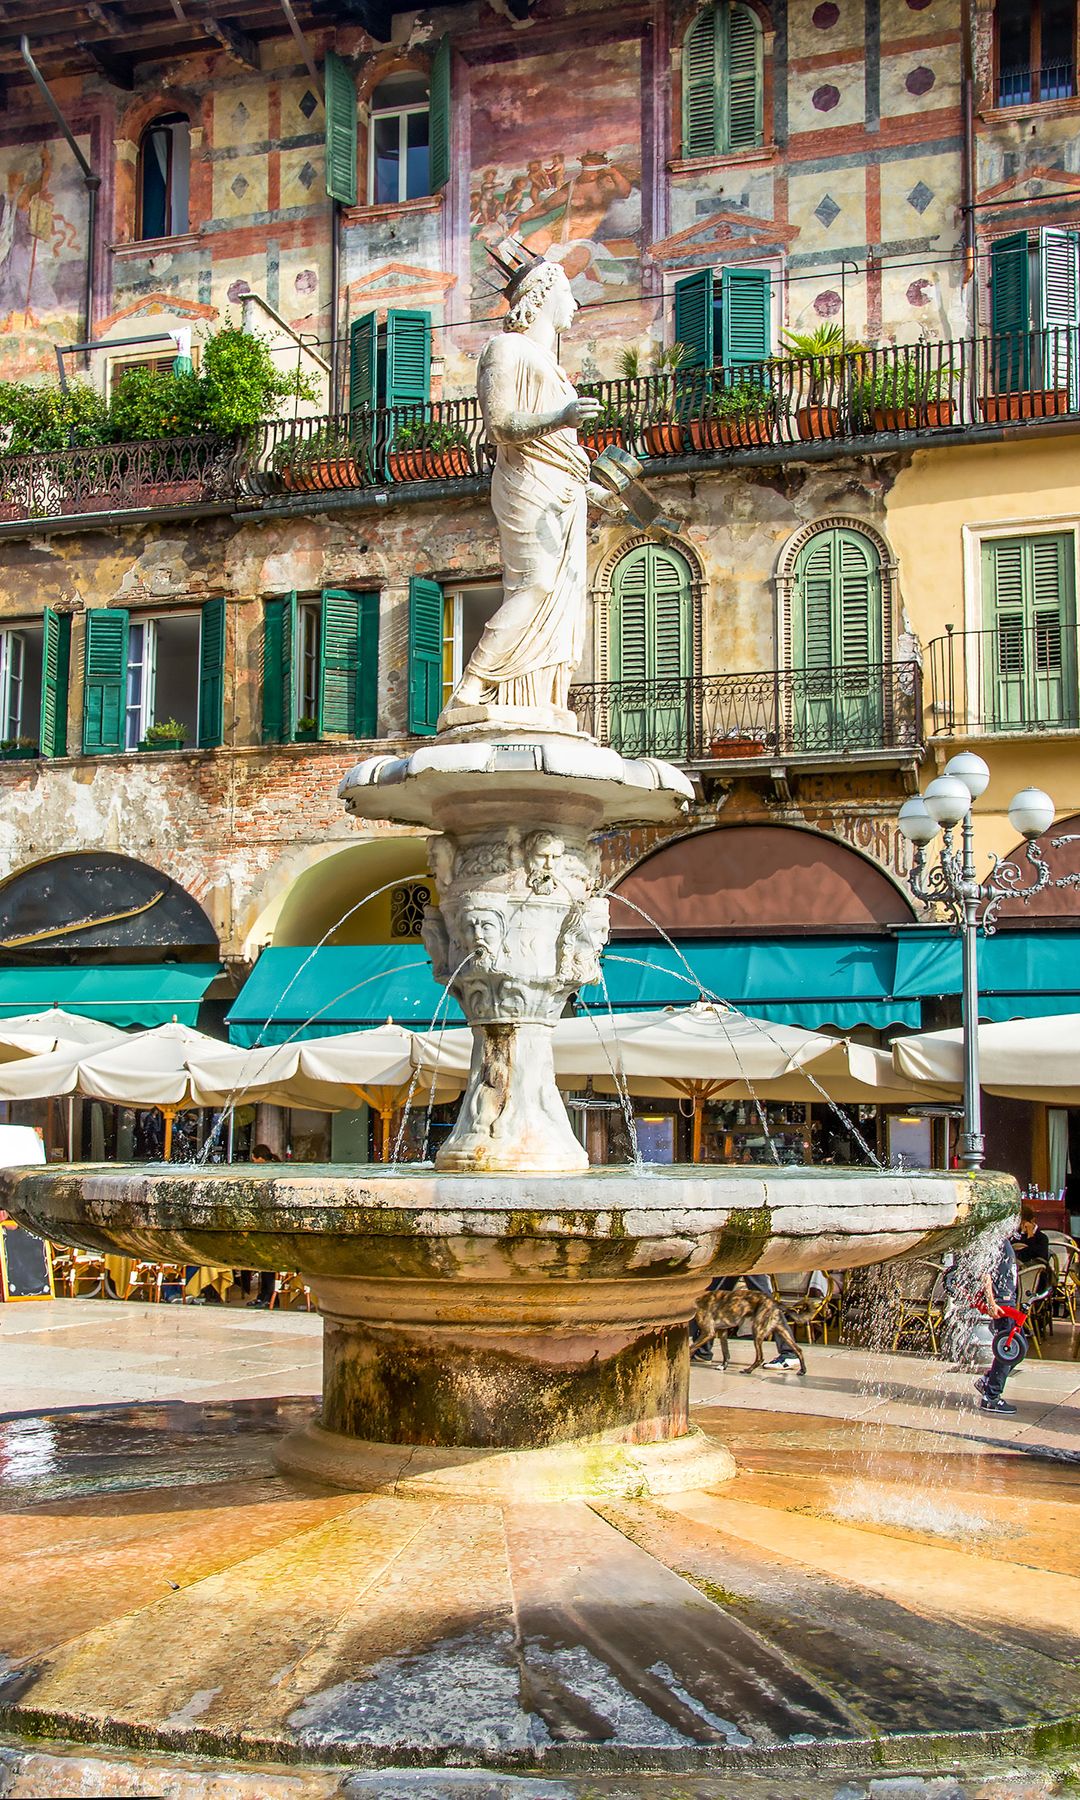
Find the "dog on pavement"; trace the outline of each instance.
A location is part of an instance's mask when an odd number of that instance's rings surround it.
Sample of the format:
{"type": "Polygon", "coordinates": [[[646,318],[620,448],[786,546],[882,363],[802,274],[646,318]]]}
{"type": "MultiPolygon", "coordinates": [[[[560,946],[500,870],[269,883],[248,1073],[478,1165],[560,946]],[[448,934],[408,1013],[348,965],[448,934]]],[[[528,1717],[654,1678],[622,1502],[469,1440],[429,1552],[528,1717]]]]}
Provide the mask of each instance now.
{"type": "MultiPolygon", "coordinates": [[[[800,1376],[805,1376],[807,1371],[802,1352],[794,1336],[788,1316],[773,1296],[745,1287],[739,1287],[726,1291],[709,1292],[703,1295],[696,1308],[693,1348],[695,1352],[703,1349],[715,1340],[719,1342],[724,1370],[729,1366],[728,1334],[736,1330],[745,1321],[750,1320],[756,1356],[746,1372],[757,1370],[764,1363],[764,1344],[767,1339],[774,1338],[785,1345],[785,1354],[792,1354],[798,1359],[800,1376]]],[[[794,1322],[801,1322],[798,1315],[793,1315],[794,1322]]]]}

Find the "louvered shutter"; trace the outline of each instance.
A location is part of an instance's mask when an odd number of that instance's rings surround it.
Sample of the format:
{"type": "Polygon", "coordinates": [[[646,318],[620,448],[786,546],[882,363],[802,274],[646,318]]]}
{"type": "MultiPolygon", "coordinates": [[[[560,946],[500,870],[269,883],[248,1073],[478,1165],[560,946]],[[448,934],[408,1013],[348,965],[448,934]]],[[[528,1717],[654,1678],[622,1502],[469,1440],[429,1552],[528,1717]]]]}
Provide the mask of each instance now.
{"type": "Polygon", "coordinates": [[[677,758],[686,755],[687,733],[686,679],[692,674],[691,586],[689,569],[684,560],[651,544],[630,552],[617,567],[614,588],[615,616],[611,644],[612,701],[609,711],[609,732],[613,745],[628,754],[655,754],[677,758]]]}
{"type": "Polygon", "coordinates": [[[796,573],[796,616],[794,622],[794,648],[797,667],[808,668],[831,667],[834,659],[834,533],[821,533],[813,538],[800,555],[796,573]]]}
{"type": "Polygon", "coordinates": [[[881,743],[883,730],[881,569],[876,547],[859,533],[837,528],[816,535],[804,548],[796,564],[792,626],[794,665],[791,675],[793,748],[806,751],[877,748],[881,743]]]}
{"type": "Polygon", "coordinates": [[[771,273],[767,268],[724,268],[721,278],[721,360],[725,366],[741,366],[764,363],[771,354],[771,273]]]}
{"type": "Polygon", "coordinates": [[[426,578],[411,577],[409,587],[408,675],[408,731],[423,735],[434,735],[442,703],[443,591],[439,583],[426,578]]]}
{"type": "Polygon", "coordinates": [[[99,609],[88,611],[86,618],[83,724],[83,752],[87,755],[115,753],[124,749],[129,614],[125,609],[99,609]]]}
{"type": "Polygon", "coordinates": [[[1076,231],[1043,228],[1040,233],[1040,322],[1045,335],[1043,354],[1043,386],[1067,389],[1070,407],[1076,407],[1078,396],[1078,344],[1080,321],[1080,270],[1078,266],[1078,246],[1080,235],[1076,231]]]}
{"type": "Polygon", "coordinates": [[[297,596],[295,592],[264,601],[264,619],[262,681],[262,733],[264,743],[292,741],[295,684],[294,665],[294,648],[296,641],[297,596]]]}
{"type": "Polygon", "coordinates": [[[687,33],[683,49],[683,154],[688,157],[714,155],[720,150],[718,90],[722,49],[720,40],[721,16],[716,6],[709,5],[700,12],[687,33]]]}
{"type": "Polygon", "coordinates": [[[991,246],[991,327],[994,339],[992,361],[995,386],[998,392],[1016,391],[1030,386],[1030,298],[1029,245],[1027,232],[1020,232],[999,240],[991,246]]]}
{"type": "Polygon", "coordinates": [[[759,20],[747,5],[734,4],[727,15],[726,74],[726,130],[724,150],[736,150],[755,146],[762,141],[762,100],[763,78],[762,35],[759,20]]]}
{"type": "Polygon", "coordinates": [[[450,169],[451,84],[451,46],[449,36],[444,35],[439,44],[433,61],[430,92],[429,132],[430,156],[430,185],[433,193],[443,188],[448,181],[450,169]]]}
{"type": "Polygon", "coordinates": [[[320,648],[319,732],[357,738],[375,736],[375,698],[377,675],[377,638],[378,594],[323,590],[320,648]]]}
{"type": "Polygon", "coordinates": [[[327,195],[348,206],[357,202],[357,162],[358,112],[355,82],[351,71],[342,58],[332,51],[328,51],[325,58],[324,75],[326,130],[325,173],[327,195]]]}
{"type": "Polygon", "coordinates": [[[989,643],[987,657],[987,704],[991,723],[998,728],[1078,724],[1075,641],[1075,604],[1072,579],[1072,541],[1069,534],[1049,534],[987,541],[983,553],[984,603],[989,643]]]}
{"type": "Polygon", "coordinates": [[[685,346],[686,353],[681,369],[710,369],[714,362],[714,275],[712,269],[704,269],[677,282],[674,290],[675,340],[685,346]]]}
{"type": "Polygon", "coordinates": [[[377,402],[377,322],[375,313],[368,313],[355,319],[350,326],[349,357],[349,407],[350,411],[373,410],[377,402]]]}
{"type": "Polygon", "coordinates": [[[39,733],[39,748],[43,757],[63,757],[67,751],[67,725],[70,655],[71,619],[69,614],[59,614],[46,606],[43,611],[42,686],[39,733]]]}
{"type": "Polygon", "coordinates": [[[387,316],[386,337],[386,382],[385,405],[390,406],[426,404],[430,397],[431,322],[429,312],[390,309],[387,316]]]}
{"type": "Polygon", "coordinates": [[[200,666],[198,728],[198,744],[200,748],[220,746],[223,740],[225,639],[225,599],[219,596],[205,603],[201,610],[200,633],[200,666]]]}

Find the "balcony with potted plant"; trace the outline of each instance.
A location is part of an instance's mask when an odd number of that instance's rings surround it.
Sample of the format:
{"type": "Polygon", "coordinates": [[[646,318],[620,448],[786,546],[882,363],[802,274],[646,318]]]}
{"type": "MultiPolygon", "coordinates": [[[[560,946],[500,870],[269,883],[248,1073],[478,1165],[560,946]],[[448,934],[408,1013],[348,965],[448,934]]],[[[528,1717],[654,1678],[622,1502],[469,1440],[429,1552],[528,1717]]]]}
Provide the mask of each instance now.
{"type": "Polygon", "coordinates": [[[401,482],[461,479],[473,473],[472,461],[468,434],[462,425],[451,420],[438,418],[407,420],[398,426],[386,458],[387,471],[391,482],[401,482]]]}

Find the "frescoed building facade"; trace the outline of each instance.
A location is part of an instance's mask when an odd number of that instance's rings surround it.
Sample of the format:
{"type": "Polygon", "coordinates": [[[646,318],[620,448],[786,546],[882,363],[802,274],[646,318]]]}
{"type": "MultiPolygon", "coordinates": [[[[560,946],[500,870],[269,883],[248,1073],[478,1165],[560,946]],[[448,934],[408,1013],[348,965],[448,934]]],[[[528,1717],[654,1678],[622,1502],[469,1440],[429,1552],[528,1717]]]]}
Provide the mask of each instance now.
{"type": "MultiPolygon", "coordinates": [[[[679,833],[614,836],[605,851],[611,875],[687,947],[704,988],[781,1017],[883,1033],[952,1017],[958,982],[944,937],[933,954],[906,886],[907,849],[894,824],[901,799],[963,743],[984,749],[995,775],[978,815],[980,853],[1012,851],[1007,799],[1031,780],[1053,792],[1062,821],[1080,813],[1076,589],[1080,176],[1075,8],[935,0],[799,0],[798,4],[476,0],[419,10],[360,0],[336,12],[299,5],[295,36],[269,0],[222,6],[196,24],[152,0],[34,14],[19,1],[0,20],[0,377],[54,381],[58,357],[107,393],[125,366],[190,354],[230,321],[261,331],[316,395],[237,443],[56,451],[0,461],[0,622],[5,736],[31,738],[41,753],[0,762],[0,1003],[66,996],[101,967],[197,966],[241,1038],[295,1029],[314,1010],[326,1026],[432,1015],[416,925],[430,884],[421,843],[408,833],[347,823],[334,796],[339,776],[372,746],[392,753],[427,732],[500,593],[475,388],[475,360],[500,311],[485,250],[513,234],[565,268],[582,312],[560,351],[681,526],[669,545],[597,521],[591,535],[592,624],[574,699],[584,726],[631,753],[666,755],[694,771],[701,799],[679,833]],[[182,750],[139,751],[148,726],[170,715],[186,728],[182,750]],[[70,868],[88,871],[87,923],[70,916],[70,868]],[[18,49],[23,32],[74,150],[18,49]],[[324,937],[334,962],[299,965],[324,937]]],[[[991,1014],[1076,1005],[1075,889],[1053,889],[1003,931],[986,966],[991,1014]]],[[[687,998],[687,978],[655,973],[656,934],[626,906],[610,985],[626,1004],[687,998]]]]}

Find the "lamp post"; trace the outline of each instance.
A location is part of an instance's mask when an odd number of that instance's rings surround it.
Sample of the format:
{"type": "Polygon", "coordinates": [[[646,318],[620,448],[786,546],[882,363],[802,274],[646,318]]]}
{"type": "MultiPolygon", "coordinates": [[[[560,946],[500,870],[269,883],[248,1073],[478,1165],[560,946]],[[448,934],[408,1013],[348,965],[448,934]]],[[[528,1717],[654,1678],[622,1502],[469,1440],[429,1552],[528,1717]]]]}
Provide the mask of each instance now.
{"type": "Polygon", "coordinates": [[[944,773],[929,783],[923,795],[912,796],[899,809],[897,826],[915,849],[908,882],[917,899],[943,907],[959,926],[962,946],[962,1022],[964,1055],[963,1124],[958,1160],[968,1171],[981,1168],[984,1160],[979,1069],[977,936],[980,924],[989,936],[996,930],[996,913],[1003,900],[1012,895],[1028,898],[1042,890],[1050,881],[1050,871],[1036,841],[1053,823],[1055,807],[1047,793],[1030,787],[1015,795],[1007,811],[1011,825],[1027,841],[1027,858],[1035,877],[1028,881],[1019,865],[993,858],[989,874],[980,882],[975,866],[972,806],[989,785],[990,771],[984,759],[971,752],[961,752],[948,761],[944,773]],[[935,861],[928,866],[926,850],[941,831],[942,839],[935,861]],[[960,848],[954,847],[954,831],[960,826],[960,848]]]}

